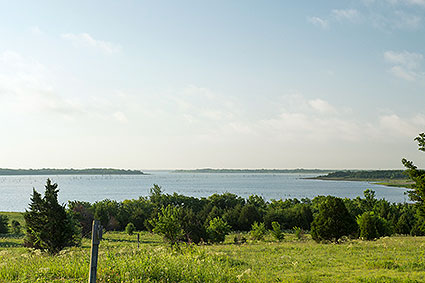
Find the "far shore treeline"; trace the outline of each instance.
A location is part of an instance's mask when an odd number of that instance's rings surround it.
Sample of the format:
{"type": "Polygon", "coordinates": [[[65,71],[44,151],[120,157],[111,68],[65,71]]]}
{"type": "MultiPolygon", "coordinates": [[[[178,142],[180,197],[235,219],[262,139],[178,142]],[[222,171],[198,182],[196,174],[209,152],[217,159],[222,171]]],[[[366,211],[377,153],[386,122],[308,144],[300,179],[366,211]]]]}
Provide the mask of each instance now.
{"type": "Polygon", "coordinates": [[[113,169],[111,168],[99,168],[77,169],[53,169],[49,168],[37,169],[12,169],[0,168],[0,176],[15,175],[140,175],[144,174],[142,171],[138,170],[113,169]]]}

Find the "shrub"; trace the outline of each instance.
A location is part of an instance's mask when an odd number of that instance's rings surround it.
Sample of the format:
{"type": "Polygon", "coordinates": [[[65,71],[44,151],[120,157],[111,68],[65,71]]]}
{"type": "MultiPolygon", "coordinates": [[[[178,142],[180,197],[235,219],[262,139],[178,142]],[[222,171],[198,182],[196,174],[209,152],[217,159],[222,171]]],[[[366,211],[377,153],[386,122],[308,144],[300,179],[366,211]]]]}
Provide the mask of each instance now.
{"type": "Polygon", "coordinates": [[[181,224],[179,218],[180,208],[169,205],[166,207],[161,209],[156,218],[150,221],[150,222],[153,227],[152,231],[159,234],[163,235],[164,239],[169,242],[172,246],[183,238],[184,232],[181,224]]]}
{"type": "Polygon", "coordinates": [[[9,223],[9,218],[5,215],[0,215],[0,234],[6,234],[9,232],[8,221],[9,223]]]}
{"type": "Polygon", "coordinates": [[[134,224],[130,222],[131,223],[128,223],[125,229],[125,232],[129,235],[133,235],[134,231],[135,233],[135,228],[134,224]]]}
{"type": "Polygon", "coordinates": [[[295,235],[298,240],[302,240],[304,237],[304,232],[302,228],[296,226],[296,227],[293,228],[295,235]]]}
{"type": "Polygon", "coordinates": [[[230,227],[222,218],[218,217],[214,218],[215,219],[210,220],[209,225],[207,228],[207,232],[209,239],[209,241],[213,243],[224,242],[225,238],[225,236],[229,233],[230,229],[230,227]]]}
{"type": "Polygon", "coordinates": [[[252,239],[255,240],[262,240],[267,231],[265,227],[265,224],[263,223],[254,222],[252,225],[251,234],[252,239]]]}
{"type": "Polygon", "coordinates": [[[58,191],[56,183],[52,184],[50,179],[47,180],[44,197],[34,189],[30,205],[30,210],[24,213],[24,217],[26,224],[26,233],[25,246],[49,252],[51,254],[56,254],[65,247],[70,246],[75,246],[81,244],[81,238],[80,231],[71,214],[67,214],[64,205],[58,204],[58,191]]]}
{"type": "Polygon", "coordinates": [[[11,223],[12,231],[13,234],[20,234],[21,232],[21,225],[19,221],[15,220],[14,219],[11,223]]]}
{"type": "Polygon", "coordinates": [[[339,198],[327,195],[319,206],[319,211],[317,215],[314,219],[311,225],[311,233],[312,237],[316,242],[327,241],[332,241],[337,242],[341,237],[356,234],[358,227],[356,222],[354,219],[349,213],[342,200],[339,198]]]}
{"type": "Polygon", "coordinates": [[[272,227],[271,233],[276,240],[280,241],[284,239],[284,235],[281,228],[280,224],[277,222],[275,221],[271,223],[272,227]]]}
{"type": "Polygon", "coordinates": [[[257,207],[252,204],[248,204],[244,206],[243,206],[240,213],[238,223],[239,221],[239,226],[241,230],[245,231],[249,231],[249,230],[252,226],[254,222],[259,222],[261,219],[261,217],[257,207]]]}
{"type": "Polygon", "coordinates": [[[88,202],[80,201],[69,201],[68,204],[68,211],[72,213],[74,218],[78,221],[81,229],[81,233],[82,237],[89,238],[91,237],[92,228],[92,224],[94,219],[94,209],[92,205],[88,202]]]}
{"type": "Polygon", "coordinates": [[[183,208],[179,216],[179,220],[181,223],[184,232],[184,236],[183,240],[187,242],[199,243],[207,238],[205,226],[201,224],[203,222],[198,215],[194,213],[192,209],[183,208]]]}
{"type": "Polygon", "coordinates": [[[376,219],[373,213],[374,212],[364,212],[362,215],[357,218],[357,222],[359,226],[360,234],[360,238],[367,240],[372,240],[379,237],[378,231],[376,225],[376,219]]]}

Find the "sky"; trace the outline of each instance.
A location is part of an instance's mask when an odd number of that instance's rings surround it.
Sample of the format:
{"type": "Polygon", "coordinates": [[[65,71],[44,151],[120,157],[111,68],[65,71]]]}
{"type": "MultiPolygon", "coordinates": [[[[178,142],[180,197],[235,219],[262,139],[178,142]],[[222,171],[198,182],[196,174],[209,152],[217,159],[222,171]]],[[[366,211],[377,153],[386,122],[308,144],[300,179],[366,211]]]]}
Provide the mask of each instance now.
{"type": "Polygon", "coordinates": [[[241,0],[119,1],[104,0],[82,1],[8,1],[0,0],[0,168],[79,168],[100,167],[134,169],[237,168],[283,168],[380,169],[402,168],[401,159],[405,157],[425,167],[425,154],[418,151],[414,138],[425,129],[425,0],[289,1],[266,0],[262,1],[241,0]]]}

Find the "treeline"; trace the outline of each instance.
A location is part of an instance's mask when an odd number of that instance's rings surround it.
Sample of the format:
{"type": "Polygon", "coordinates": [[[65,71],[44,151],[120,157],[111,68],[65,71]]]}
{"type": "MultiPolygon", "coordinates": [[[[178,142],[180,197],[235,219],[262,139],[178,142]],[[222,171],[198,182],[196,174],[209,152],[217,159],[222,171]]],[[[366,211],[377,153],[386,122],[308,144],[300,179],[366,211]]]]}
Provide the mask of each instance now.
{"type": "Polygon", "coordinates": [[[297,169],[222,169],[202,168],[204,169],[184,170],[175,170],[172,172],[179,173],[270,173],[274,174],[281,173],[289,173],[310,174],[323,173],[333,172],[332,170],[316,169],[305,169],[301,168],[297,169]]]}
{"type": "Polygon", "coordinates": [[[355,237],[361,235],[362,226],[366,221],[373,234],[363,235],[364,238],[376,237],[398,234],[425,235],[425,229],[423,220],[416,211],[416,206],[408,203],[391,203],[383,199],[376,199],[374,191],[366,190],[363,198],[359,197],[354,199],[319,196],[312,199],[307,198],[265,201],[261,196],[251,195],[247,200],[231,193],[214,194],[206,198],[197,198],[176,194],[164,194],[159,186],[155,185],[151,188],[149,196],[120,202],[108,199],[92,203],[77,201],[71,201],[68,205],[68,210],[79,222],[82,228],[83,236],[90,236],[92,219],[98,219],[106,230],[124,230],[128,225],[133,226],[137,230],[148,230],[164,234],[158,226],[165,225],[163,230],[179,230],[178,239],[174,240],[193,242],[208,241],[211,237],[211,225],[217,225],[228,232],[233,231],[250,231],[254,225],[263,225],[264,229],[274,229],[278,227],[283,230],[301,229],[305,231],[310,231],[315,220],[317,233],[320,214],[331,214],[325,217],[337,218],[347,212],[351,227],[355,226],[348,234],[355,237]],[[332,211],[332,206],[339,206],[336,211],[332,211]]]}
{"type": "Polygon", "coordinates": [[[0,168],[0,175],[140,175],[145,173],[139,170],[126,170],[122,169],[102,168],[75,169],[52,169],[48,168],[38,169],[10,169],[0,168]]]}
{"type": "Polygon", "coordinates": [[[366,171],[360,170],[362,171],[339,171],[328,173],[327,175],[315,177],[318,179],[355,179],[376,180],[399,179],[407,179],[408,177],[404,172],[404,170],[376,170],[366,171]]]}

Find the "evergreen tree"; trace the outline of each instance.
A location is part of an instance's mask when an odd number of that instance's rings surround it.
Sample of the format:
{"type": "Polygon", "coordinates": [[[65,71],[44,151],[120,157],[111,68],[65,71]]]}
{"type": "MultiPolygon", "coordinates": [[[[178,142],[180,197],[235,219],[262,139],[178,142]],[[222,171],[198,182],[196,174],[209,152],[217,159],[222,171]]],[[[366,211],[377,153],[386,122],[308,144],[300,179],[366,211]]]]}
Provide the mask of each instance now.
{"type": "Polygon", "coordinates": [[[351,235],[356,233],[358,229],[357,223],[349,213],[342,200],[339,198],[331,196],[326,196],[320,205],[318,215],[314,219],[311,225],[311,234],[313,239],[318,242],[324,241],[337,241],[343,236],[351,235]]]}
{"type": "Polygon", "coordinates": [[[47,180],[44,197],[42,198],[40,193],[33,189],[33,194],[31,198],[31,202],[29,206],[29,210],[24,213],[24,218],[26,222],[26,232],[25,246],[34,248],[49,252],[51,254],[56,254],[65,247],[70,246],[79,245],[81,239],[78,227],[71,215],[66,213],[65,206],[58,203],[58,191],[56,183],[52,184],[50,179],[47,180]]]}
{"type": "MultiPolygon", "coordinates": [[[[407,168],[406,172],[409,176],[412,181],[416,182],[412,185],[411,189],[413,190],[409,191],[409,196],[412,201],[415,201],[418,207],[421,217],[425,219],[425,170],[421,170],[417,168],[412,161],[409,161],[404,158],[402,160],[403,165],[407,168]]],[[[419,150],[421,151],[425,151],[425,133],[422,133],[414,139],[418,142],[419,150]]]]}
{"type": "Polygon", "coordinates": [[[9,223],[9,218],[5,215],[0,215],[0,234],[5,234],[9,232],[8,221],[9,223]]]}

